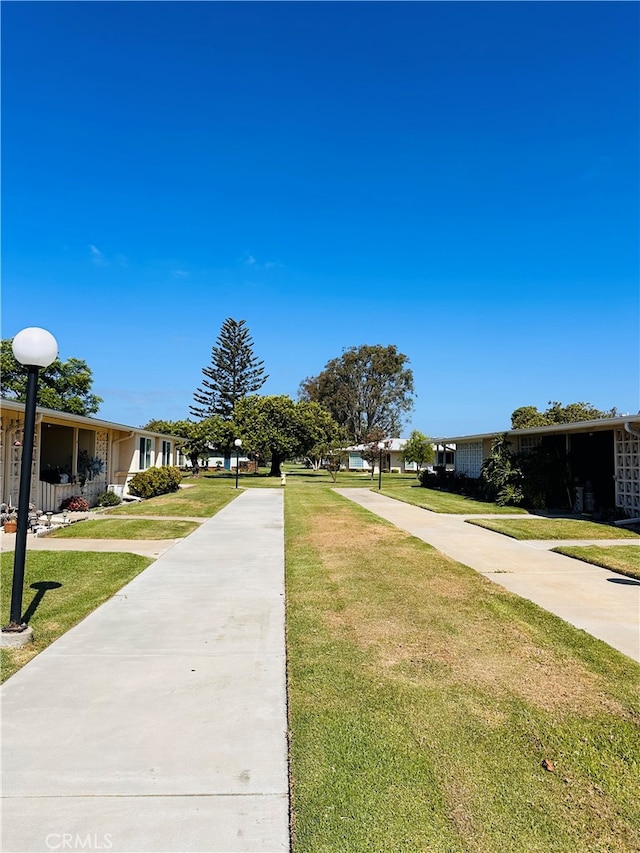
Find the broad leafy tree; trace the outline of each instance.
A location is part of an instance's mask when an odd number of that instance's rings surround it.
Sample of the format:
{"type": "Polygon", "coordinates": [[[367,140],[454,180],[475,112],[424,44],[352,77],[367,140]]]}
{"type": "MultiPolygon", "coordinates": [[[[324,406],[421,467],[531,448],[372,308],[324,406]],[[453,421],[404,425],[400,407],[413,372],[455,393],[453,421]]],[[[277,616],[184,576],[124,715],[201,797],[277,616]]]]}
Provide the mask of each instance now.
{"type": "Polygon", "coordinates": [[[237,402],[234,411],[234,423],[243,442],[243,450],[251,451],[271,460],[270,476],[280,476],[282,462],[290,458],[303,457],[313,448],[323,442],[331,440],[337,431],[337,426],[330,414],[317,403],[305,401],[296,402],[287,396],[264,396],[250,395],[237,402]]]}
{"type": "Polygon", "coordinates": [[[514,410],[511,416],[512,429],[522,429],[555,424],[569,423],[613,417],[617,416],[618,412],[615,407],[610,410],[598,410],[589,403],[579,402],[563,405],[557,401],[549,401],[548,407],[544,412],[540,412],[535,406],[524,406],[514,410]]]}
{"type": "Polygon", "coordinates": [[[188,457],[191,463],[193,476],[197,477],[199,473],[199,460],[210,455],[213,450],[229,451],[234,438],[234,427],[232,423],[224,420],[219,416],[213,416],[196,422],[189,419],[176,421],[154,420],[149,421],[143,428],[153,431],[172,435],[183,439],[178,446],[181,451],[188,457]]]}
{"type": "Polygon", "coordinates": [[[259,360],[253,353],[253,341],[244,320],[237,321],[229,317],[223,324],[219,335],[212,349],[210,365],[202,369],[203,376],[202,385],[194,392],[194,403],[190,408],[191,415],[198,418],[205,418],[218,414],[227,420],[231,419],[235,403],[242,398],[259,390],[268,378],[264,373],[263,361],[259,360]]]}
{"type": "Polygon", "coordinates": [[[417,475],[419,478],[420,469],[434,460],[435,454],[432,441],[426,436],[419,431],[414,430],[405,444],[402,450],[402,457],[405,462],[416,463],[417,467],[417,475]]]}
{"type": "MultiPolygon", "coordinates": [[[[57,358],[52,364],[39,372],[38,393],[38,404],[42,407],[88,417],[97,412],[104,399],[92,393],[93,376],[91,370],[85,361],[77,358],[70,358],[64,362],[57,358]]],[[[1,394],[2,398],[26,402],[27,369],[16,360],[12,350],[12,339],[3,339],[1,343],[1,394]]]]}
{"type": "Polygon", "coordinates": [[[387,436],[399,436],[403,418],[412,409],[413,377],[407,356],[399,352],[395,346],[363,345],[344,350],[342,355],[329,361],[321,373],[302,381],[299,391],[299,399],[316,402],[329,410],[336,421],[344,430],[353,443],[362,443],[366,435],[376,428],[387,436]]]}

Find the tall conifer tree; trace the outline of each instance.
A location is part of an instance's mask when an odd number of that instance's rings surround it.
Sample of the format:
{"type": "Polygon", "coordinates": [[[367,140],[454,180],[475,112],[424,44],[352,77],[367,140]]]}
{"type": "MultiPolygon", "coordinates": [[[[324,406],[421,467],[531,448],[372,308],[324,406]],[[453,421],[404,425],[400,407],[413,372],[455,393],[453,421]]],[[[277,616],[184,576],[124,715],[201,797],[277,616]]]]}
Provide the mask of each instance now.
{"type": "Polygon", "coordinates": [[[237,321],[229,317],[223,324],[219,335],[213,347],[210,366],[202,368],[203,378],[202,385],[194,392],[194,405],[190,406],[190,413],[198,418],[206,418],[216,414],[226,419],[230,419],[236,402],[261,388],[268,378],[264,373],[263,361],[256,358],[253,352],[253,341],[244,320],[237,321]]]}

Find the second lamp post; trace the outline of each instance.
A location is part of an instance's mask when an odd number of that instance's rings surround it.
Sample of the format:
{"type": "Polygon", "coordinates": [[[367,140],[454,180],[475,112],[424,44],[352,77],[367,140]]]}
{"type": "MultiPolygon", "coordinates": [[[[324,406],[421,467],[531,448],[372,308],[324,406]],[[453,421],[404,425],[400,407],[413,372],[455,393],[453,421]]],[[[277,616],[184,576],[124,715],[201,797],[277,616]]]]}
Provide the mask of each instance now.
{"type": "Polygon", "coordinates": [[[378,487],[379,491],[381,489],[382,475],[382,453],[385,446],[385,442],[378,442],[379,456],[379,470],[378,487]]]}
{"type": "Polygon", "coordinates": [[[242,440],[238,438],[239,439],[235,439],[234,443],[236,450],[236,464],[235,485],[236,490],[238,487],[239,462],[239,451],[242,444],[242,440]]]}

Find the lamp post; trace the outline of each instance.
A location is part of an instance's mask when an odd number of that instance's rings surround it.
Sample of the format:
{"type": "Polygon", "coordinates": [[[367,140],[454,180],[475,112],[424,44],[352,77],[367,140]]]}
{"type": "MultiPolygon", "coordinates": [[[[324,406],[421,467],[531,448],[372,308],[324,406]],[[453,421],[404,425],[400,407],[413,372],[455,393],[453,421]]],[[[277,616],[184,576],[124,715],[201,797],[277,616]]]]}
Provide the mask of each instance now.
{"type": "Polygon", "coordinates": [[[379,456],[379,472],[378,485],[378,489],[381,490],[382,474],[382,452],[385,447],[385,442],[378,442],[379,456]]]}
{"type": "Polygon", "coordinates": [[[239,439],[235,439],[234,444],[236,448],[236,466],[235,485],[236,490],[238,487],[239,462],[239,451],[242,444],[242,440],[238,438],[239,439]]]}
{"type": "Polygon", "coordinates": [[[19,332],[15,337],[12,344],[13,353],[17,361],[26,367],[28,372],[24,420],[24,436],[22,452],[16,538],[9,624],[2,627],[2,633],[22,633],[29,627],[22,621],[22,606],[26,548],[34,440],[38,373],[40,369],[48,367],[58,356],[58,345],[52,334],[43,329],[32,326],[19,332]]]}

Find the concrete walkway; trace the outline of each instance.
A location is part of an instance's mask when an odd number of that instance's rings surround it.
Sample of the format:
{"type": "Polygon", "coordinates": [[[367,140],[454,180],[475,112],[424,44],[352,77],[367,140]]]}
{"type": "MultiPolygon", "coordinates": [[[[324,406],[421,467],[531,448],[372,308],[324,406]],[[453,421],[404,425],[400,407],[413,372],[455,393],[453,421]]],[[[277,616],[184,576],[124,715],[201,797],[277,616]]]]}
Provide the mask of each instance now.
{"type": "MultiPolygon", "coordinates": [[[[156,559],[183,539],[141,540],[97,539],[82,538],[56,539],[49,536],[35,536],[28,533],[27,540],[27,551],[68,551],[127,552],[149,557],[156,559]]],[[[16,534],[3,534],[0,539],[0,551],[5,552],[14,551],[16,534]]]]}
{"type": "MultiPolygon", "coordinates": [[[[636,661],[640,661],[640,582],[592,565],[549,551],[535,541],[519,541],[465,522],[470,516],[439,514],[389,498],[367,489],[339,488],[336,492],[433,546],[446,555],[480,572],[507,589],[535,603],[612,646],[636,661]]],[[[588,545],[601,544],[598,540],[572,540],[572,543],[588,545]]],[[[628,544],[639,540],[615,540],[616,545],[628,544]]],[[[552,548],[562,543],[554,540],[552,548]]]]}
{"type": "Polygon", "coordinates": [[[246,491],[187,538],[177,543],[115,596],[15,674],[2,688],[3,764],[3,853],[80,849],[161,853],[272,853],[289,850],[289,827],[284,605],[283,495],[279,489],[246,491]]]}

